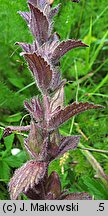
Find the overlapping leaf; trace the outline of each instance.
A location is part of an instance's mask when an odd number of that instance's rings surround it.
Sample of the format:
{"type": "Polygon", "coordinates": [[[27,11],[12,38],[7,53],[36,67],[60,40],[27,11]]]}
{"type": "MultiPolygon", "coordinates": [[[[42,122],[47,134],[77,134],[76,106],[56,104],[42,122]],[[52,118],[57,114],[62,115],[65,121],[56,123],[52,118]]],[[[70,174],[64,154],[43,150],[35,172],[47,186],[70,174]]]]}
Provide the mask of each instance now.
{"type": "Polygon", "coordinates": [[[64,83],[62,83],[62,84],[52,97],[50,103],[50,109],[52,114],[54,111],[56,111],[57,108],[62,109],[63,109],[64,105],[64,83]]]}
{"type": "Polygon", "coordinates": [[[66,40],[68,41],[63,41],[57,46],[52,54],[52,57],[51,58],[54,64],[57,64],[60,58],[66,53],[70,50],[77,47],[84,47],[88,46],[81,41],[79,40],[66,40]]]}
{"type": "MultiPolygon", "coordinates": [[[[36,7],[43,11],[44,9],[49,7],[49,4],[47,0],[28,0],[28,4],[29,3],[35,7],[36,7]]],[[[47,10],[48,10],[48,9],[47,8],[47,10]]]]}
{"type": "Polygon", "coordinates": [[[50,136],[50,144],[48,149],[49,161],[51,161],[56,158],[62,155],[68,151],[69,150],[75,150],[73,149],[77,148],[78,144],[80,140],[80,136],[71,136],[63,137],[65,136],[60,136],[57,129],[55,130],[57,131],[53,132],[52,133],[50,136]]]}
{"type": "Polygon", "coordinates": [[[62,137],[61,139],[61,143],[59,147],[58,154],[57,156],[61,156],[62,155],[69,150],[75,150],[73,149],[77,148],[78,144],[80,140],[80,136],[69,136],[65,137],[62,137]]]}
{"type": "Polygon", "coordinates": [[[43,181],[40,181],[38,185],[36,185],[32,188],[29,188],[29,190],[23,193],[30,199],[33,200],[41,200],[45,199],[45,195],[43,194],[42,185],[43,181]]]}
{"type": "Polygon", "coordinates": [[[54,160],[58,155],[60,142],[60,137],[59,130],[57,129],[53,131],[52,131],[49,136],[49,140],[47,152],[48,152],[47,160],[50,161],[54,160]]]}
{"type": "Polygon", "coordinates": [[[61,110],[53,116],[49,122],[49,128],[52,129],[53,129],[59,126],[68,120],[75,115],[79,114],[80,113],[90,109],[94,109],[103,108],[103,106],[99,105],[95,105],[91,103],[86,102],[84,103],[81,102],[79,103],[74,102],[74,103],[68,106],[61,110]]]}
{"type": "Polygon", "coordinates": [[[65,84],[65,80],[61,80],[61,77],[60,72],[53,72],[53,79],[51,85],[51,89],[54,91],[58,89],[62,84],[65,84]]]}
{"type": "Polygon", "coordinates": [[[52,81],[52,75],[53,73],[50,67],[46,61],[40,56],[39,57],[36,53],[30,54],[26,54],[25,52],[24,56],[27,61],[29,65],[29,67],[33,74],[36,80],[38,86],[44,93],[47,92],[48,89],[50,89],[52,81]]]}
{"type": "Polygon", "coordinates": [[[48,61],[50,60],[53,53],[56,47],[58,46],[59,42],[59,38],[56,32],[50,36],[47,42],[42,45],[39,49],[39,51],[41,55],[41,56],[46,57],[48,61]]]}
{"type": "Polygon", "coordinates": [[[52,17],[56,15],[57,12],[58,14],[59,9],[61,4],[59,4],[55,7],[52,9],[51,10],[50,4],[50,0],[28,0],[28,4],[29,3],[35,7],[40,9],[40,10],[44,12],[44,13],[49,19],[54,18],[52,17]]]}
{"type": "Polygon", "coordinates": [[[30,154],[30,155],[36,159],[37,161],[39,157],[40,152],[41,153],[43,146],[43,142],[44,138],[42,132],[42,130],[38,128],[36,124],[32,121],[31,123],[30,132],[28,136],[28,138],[26,138],[24,143],[27,150],[30,154]]]}
{"type": "Polygon", "coordinates": [[[47,196],[46,194],[47,197],[45,198],[50,199],[55,199],[59,198],[59,197],[61,193],[61,184],[60,179],[58,175],[54,170],[50,175],[47,181],[46,186],[47,196]]]}
{"type": "MultiPolygon", "coordinates": [[[[28,3],[32,4],[34,7],[38,7],[38,4],[39,0],[28,0],[28,3]]],[[[44,0],[43,0],[44,2],[46,1],[44,0]]]]}
{"type": "Polygon", "coordinates": [[[44,120],[43,119],[43,109],[39,98],[37,97],[36,99],[35,97],[31,99],[29,104],[27,101],[24,101],[24,105],[25,107],[32,115],[37,122],[40,121],[44,120]]]}
{"type": "Polygon", "coordinates": [[[43,13],[43,12],[39,10],[40,9],[34,7],[33,5],[29,4],[29,6],[31,11],[30,24],[29,22],[30,26],[30,29],[32,33],[36,39],[39,44],[40,45],[41,45],[48,40],[49,37],[51,33],[51,26],[48,19],[47,18],[43,13]]]}
{"type": "Polygon", "coordinates": [[[30,18],[30,13],[28,12],[23,12],[19,11],[18,13],[20,14],[27,23],[28,24],[29,24],[30,18]]]}
{"type": "Polygon", "coordinates": [[[37,51],[37,46],[35,41],[33,44],[29,44],[21,42],[17,42],[16,45],[18,45],[27,53],[33,53],[37,51]]]}
{"type": "Polygon", "coordinates": [[[32,188],[36,185],[38,185],[41,180],[45,176],[47,168],[47,163],[43,162],[38,162],[31,160],[26,163],[20,168],[15,171],[14,175],[10,181],[9,186],[9,188],[11,199],[17,199],[21,192],[26,192],[30,189],[28,188],[32,188]]]}
{"type": "Polygon", "coordinates": [[[61,4],[58,4],[57,6],[50,11],[49,18],[52,19],[58,12],[60,8],[61,4]]]}

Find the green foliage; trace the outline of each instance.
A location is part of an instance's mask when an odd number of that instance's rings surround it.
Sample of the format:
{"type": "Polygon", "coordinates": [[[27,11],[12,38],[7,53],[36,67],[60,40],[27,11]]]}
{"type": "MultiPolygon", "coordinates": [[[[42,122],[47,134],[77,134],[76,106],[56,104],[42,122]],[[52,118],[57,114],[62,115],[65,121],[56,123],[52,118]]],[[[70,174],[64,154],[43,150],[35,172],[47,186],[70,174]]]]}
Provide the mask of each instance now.
{"type": "Polygon", "coordinates": [[[21,108],[23,105],[23,103],[24,97],[20,96],[21,95],[16,94],[7,87],[9,86],[5,86],[7,85],[1,82],[0,83],[0,107],[3,108],[5,107],[5,109],[8,109],[13,111],[19,109],[17,108],[21,108]]]}
{"type": "MultiPolygon", "coordinates": [[[[80,39],[89,45],[89,48],[83,49],[83,48],[72,50],[63,57],[61,61],[61,66],[62,76],[67,79],[67,83],[65,87],[66,105],[76,100],[93,102],[96,104],[100,104],[105,106],[105,110],[93,111],[88,111],[76,117],[61,127],[60,131],[63,135],[78,134],[82,135],[81,143],[87,148],[99,149],[108,151],[108,129],[107,125],[108,119],[108,114],[107,110],[108,102],[108,77],[107,73],[108,61],[107,55],[108,49],[108,31],[107,33],[108,22],[107,18],[108,8],[107,1],[81,0],[79,4],[75,4],[65,0],[55,0],[54,5],[61,2],[62,3],[60,11],[55,18],[55,29],[60,35],[61,39],[74,38],[80,39]]],[[[29,117],[23,117],[28,113],[24,110],[23,103],[24,99],[30,98],[34,95],[40,94],[34,86],[34,82],[28,70],[24,60],[19,54],[21,50],[16,46],[14,45],[16,41],[27,42],[31,42],[32,38],[25,23],[17,13],[18,10],[27,11],[26,0],[12,0],[10,1],[6,0],[2,1],[0,0],[0,50],[0,125],[0,136],[1,140],[0,145],[0,199],[9,199],[7,188],[9,180],[16,168],[21,166],[26,161],[27,157],[23,150],[23,140],[21,136],[14,134],[4,139],[2,138],[3,128],[7,125],[20,125],[22,117],[23,119],[23,125],[29,124],[29,117]],[[12,155],[11,151],[15,146],[21,150],[16,156],[12,155]]],[[[69,156],[63,165],[64,169],[64,175],[62,172],[62,167],[60,164],[60,159],[50,164],[49,173],[53,170],[56,170],[60,175],[63,189],[67,188],[71,188],[70,192],[87,191],[92,195],[94,199],[108,199],[108,189],[101,180],[95,178],[96,172],[88,160],[82,153],[80,148],[75,151],[70,151],[69,156]]],[[[98,153],[93,151],[91,153],[98,162],[108,176],[108,154],[98,153]]]]}
{"type": "Polygon", "coordinates": [[[89,177],[90,176],[83,176],[78,183],[78,187],[77,186],[75,186],[80,189],[80,191],[86,190],[87,191],[93,196],[94,196],[95,201],[96,200],[100,200],[98,199],[103,200],[108,200],[108,194],[105,187],[104,186],[98,179],[98,181],[89,177]]]}
{"type": "MultiPolygon", "coordinates": [[[[7,185],[9,181],[11,176],[15,169],[21,166],[27,159],[27,157],[25,153],[21,148],[21,146],[18,147],[21,149],[19,153],[15,155],[12,155],[12,151],[14,143],[15,137],[14,133],[13,135],[12,133],[11,135],[5,138],[4,138],[3,142],[4,142],[2,145],[2,141],[1,139],[0,148],[0,199],[8,199],[9,197],[7,189],[7,185]]],[[[17,138],[16,141],[17,143],[17,138]]]]}

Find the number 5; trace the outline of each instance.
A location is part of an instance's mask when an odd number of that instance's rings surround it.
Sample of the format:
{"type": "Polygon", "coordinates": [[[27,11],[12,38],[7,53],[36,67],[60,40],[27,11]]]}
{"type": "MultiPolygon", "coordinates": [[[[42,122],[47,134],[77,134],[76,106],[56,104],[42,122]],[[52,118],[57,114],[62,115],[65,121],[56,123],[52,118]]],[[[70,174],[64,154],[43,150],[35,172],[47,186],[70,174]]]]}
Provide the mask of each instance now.
{"type": "Polygon", "coordinates": [[[99,211],[104,211],[104,203],[100,203],[99,206],[99,211]]]}

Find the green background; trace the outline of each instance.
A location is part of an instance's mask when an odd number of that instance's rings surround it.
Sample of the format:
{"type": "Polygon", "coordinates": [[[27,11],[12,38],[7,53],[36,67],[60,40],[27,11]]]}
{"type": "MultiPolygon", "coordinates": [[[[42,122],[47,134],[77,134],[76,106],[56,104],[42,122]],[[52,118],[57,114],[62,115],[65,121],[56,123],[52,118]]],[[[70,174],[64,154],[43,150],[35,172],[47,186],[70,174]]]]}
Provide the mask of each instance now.
{"type": "MultiPolygon", "coordinates": [[[[59,33],[61,40],[64,40],[69,38],[80,39],[89,45],[89,48],[81,48],[75,49],[67,53],[61,60],[61,69],[62,77],[68,79],[65,88],[65,103],[68,104],[76,100],[85,102],[86,101],[105,106],[105,109],[88,111],[77,116],[69,121],[59,129],[62,135],[74,135],[81,134],[82,136],[78,149],[74,151],[70,151],[67,155],[60,159],[53,162],[50,166],[49,173],[53,170],[55,170],[59,173],[61,180],[63,189],[69,189],[69,191],[74,192],[86,191],[90,193],[94,199],[108,199],[108,181],[105,175],[108,175],[108,114],[107,110],[108,104],[108,38],[108,20],[107,16],[108,12],[108,5],[106,0],[81,0],[79,4],[66,0],[55,0],[53,4],[62,3],[59,13],[54,17],[54,31],[59,33]],[[84,148],[92,149],[94,151],[85,151],[84,148]],[[98,148],[99,152],[95,152],[98,148]]],[[[8,182],[13,173],[16,168],[21,166],[27,159],[27,155],[24,150],[23,145],[23,139],[28,135],[13,134],[3,139],[3,131],[6,125],[26,125],[30,123],[30,118],[23,105],[23,101],[30,98],[35,95],[40,94],[37,88],[24,60],[20,55],[21,49],[14,43],[18,41],[23,42],[32,42],[33,39],[24,21],[16,11],[24,11],[28,10],[27,5],[25,0],[0,0],[0,140],[0,199],[9,199],[8,188],[8,182]],[[11,149],[18,148],[22,151],[15,156],[11,155],[11,149]]]]}

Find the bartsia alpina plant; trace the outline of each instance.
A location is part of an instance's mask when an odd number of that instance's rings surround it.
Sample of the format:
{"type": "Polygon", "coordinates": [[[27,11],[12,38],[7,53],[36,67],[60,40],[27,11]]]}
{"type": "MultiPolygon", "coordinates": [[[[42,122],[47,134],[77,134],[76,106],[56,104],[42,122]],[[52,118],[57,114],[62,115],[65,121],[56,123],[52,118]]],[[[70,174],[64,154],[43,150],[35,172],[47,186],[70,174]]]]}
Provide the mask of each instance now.
{"type": "Polygon", "coordinates": [[[86,47],[88,46],[81,41],[72,39],[60,42],[58,34],[53,31],[53,24],[52,20],[58,11],[60,6],[60,4],[53,8],[50,4],[48,0],[28,0],[29,12],[19,12],[27,24],[34,37],[33,45],[21,42],[16,42],[24,51],[21,53],[27,62],[30,71],[35,80],[38,87],[41,93],[41,97],[33,97],[29,102],[24,100],[24,105],[28,112],[30,113],[31,119],[30,125],[19,127],[8,127],[5,129],[4,136],[8,135],[14,131],[30,131],[28,137],[24,142],[25,148],[29,154],[31,159],[20,168],[16,170],[9,184],[9,190],[11,199],[18,199],[20,194],[23,193],[30,199],[40,200],[60,199],[92,199],[87,193],[69,193],[66,191],[62,191],[60,180],[58,175],[54,170],[48,177],[48,167],[50,162],[61,156],[69,150],[73,150],[76,149],[80,139],[80,136],[62,136],[59,132],[59,127],[73,116],[90,109],[102,108],[102,106],[92,104],[87,102],[83,103],[81,102],[77,103],[75,102],[65,107],[64,98],[64,87],[67,80],[62,80],[59,66],[61,57],[70,50],[77,47],[86,47]]]}

